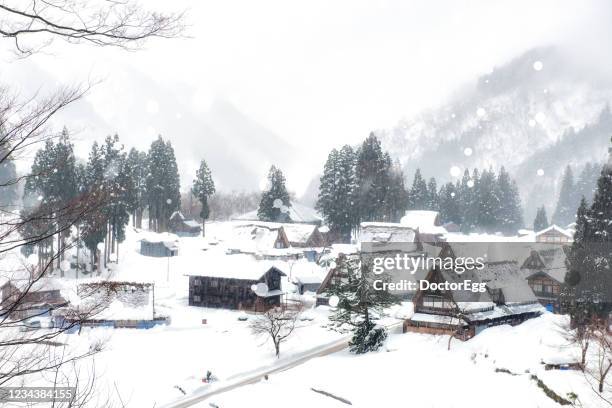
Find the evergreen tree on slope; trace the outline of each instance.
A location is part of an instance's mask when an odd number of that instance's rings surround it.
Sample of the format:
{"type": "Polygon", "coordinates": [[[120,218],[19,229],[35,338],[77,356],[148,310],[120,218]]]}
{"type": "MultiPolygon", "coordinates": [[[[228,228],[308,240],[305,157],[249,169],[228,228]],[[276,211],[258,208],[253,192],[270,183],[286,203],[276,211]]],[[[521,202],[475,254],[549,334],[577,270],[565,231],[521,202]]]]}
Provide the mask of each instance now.
{"type": "Polygon", "coordinates": [[[202,160],[199,168],[196,173],[196,178],[193,183],[192,192],[200,202],[202,207],[200,213],[203,223],[202,235],[205,236],[205,223],[210,214],[210,209],[208,204],[208,200],[215,192],[215,186],[211,172],[205,160],[202,160]]]}
{"type": "Polygon", "coordinates": [[[281,170],[273,165],[269,170],[268,179],[268,186],[267,190],[263,192],[257,214],[259,219],[263,221],[281,222],[285,222],[289,221],[288,211],[291,206],[290,197],[286,187],[286,180],[281,170]]]}

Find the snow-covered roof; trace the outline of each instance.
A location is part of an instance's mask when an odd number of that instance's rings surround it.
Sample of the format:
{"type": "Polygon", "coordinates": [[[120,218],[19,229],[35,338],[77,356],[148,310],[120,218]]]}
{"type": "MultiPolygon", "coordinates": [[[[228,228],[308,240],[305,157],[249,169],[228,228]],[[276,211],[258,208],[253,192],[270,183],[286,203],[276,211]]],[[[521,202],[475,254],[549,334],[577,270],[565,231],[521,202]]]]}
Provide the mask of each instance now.
{"type": "Polygon", "coordinates": [[[232,233],[232,239],[229,246],[234,249],[238,249],[245,252],[255,253],[273,249],[276,241],[277,241],[282,224],[265,222],[252,222],[248,223],[240,223],[234,226],[232,233]]]}
{"type": "Polygon", "coordinates": [[[570,232],[554,224],[543,230],[537,232],[535,235],[536,238],[540,236],[549,232],[554,231],[559,233],[571,239],[573,238],[573,234],[570,232]]]}
{"type": "MultiPolygon", "coordinates": [[[[291,221],[297,223],[322,223],[323,218],[315,209],[293,202],[289,208],[288,216],[291,221]]],[[[233,220],[249,221],[259,221],[259,218],[257,214],[257,209],[234,217],[233,220]]]]}
{"type": "Polygon", "coordinates": [[[139,240],[154,243],[160,243],[173,242],[177,242],[179,239],[177,235],[166,232],[162,233],[157,233],[148,231],[144,231],[140,233],[141,239],[139,240]]]}
{"type": "Polygon", "coordinates": [[[183,215],[180,211],[174,211],[170,217],[170,219],[174,219],[176,217],[181,220],[183,220],[185,219],[183,215]]]}
{"type": "Polygon", "coordinates": [[[407,250],[415,249],[413,245],[409,245],[408,249],[405,244],[412,244],[415,242],[416,232],[414,229],[398,223],[368,222],[362,222],[360,225],[359,240],[361,244],[361,249],[365,251],[364,244],[373,247],[367,249],[375,249],[374,247],[380,247],[387,250],[392,250],[396,249],[407,250]],[[402,244],[398,248],[394,244],[402,244]]]}
{"type": "Polygon", "coordinates": [[[568,270],[567,263],[567,256],[564,247],[557,245],[551,245],[534,251],[531,256],[537,256],[543,266],[539,268],[532,268],[524,267],[523,272],[524,277],[528,278],[533,275],[542,272],[546,274],[560,283],[563,283],[568,270]]]}
{"type": "Polygon", "coordinates": [[[214,277],[231,279],[250,280],[257,281],[274,266],[276,268],[286,275],[288,274],[289,266],[286,262],[280,261],[258,260],[253,256],[244,254],[228,255],[219,254],[208,258],[206,263],[202,265],[194,265],[193,270],[187,272],[186,276],[195,276],[214,277]]]}
{"type": "Polygon", "coordinates": [[[201,227],[200,223],[194,220],[184,220],[184,223],[188,226],[193,228],[197,228],[201,227]]]}
{"type": "Polygon", "coordinates": [[[435,234],[446,234],[447,232],[444,227],[436,225],[439,218],[439,214],[437,211],[417,210],[408,210],[400,220],[400,224],[414,229],[418,229],[420,233],[435,234]]]}
{"type": "Polygon", "coordinates": [[[318,227],[316,225],[308,224],[283,224],[282,227],[290,243],[297,243],[306,244],[309,239],[318,227]]]}
{"type": "Polygon", "coordinates": [[[480,282],[486,283],[488,290],[501,290],[505,303],[513,303],[536,302],[537,299],[528,283],[524,278],[516,262],[498,262],[494,263],[487,263],[482,270],[475,269],[474,273],[480,282]]]}
{"type": "Polygon", "coordinates": [[[414,313],[410,319],[411,321],[415,322],[419,322],[440,324],[458,326],[456,325],[467,326],[466,322],[456,317],[441,315],[430,314],[424,313],[414,313]]]}

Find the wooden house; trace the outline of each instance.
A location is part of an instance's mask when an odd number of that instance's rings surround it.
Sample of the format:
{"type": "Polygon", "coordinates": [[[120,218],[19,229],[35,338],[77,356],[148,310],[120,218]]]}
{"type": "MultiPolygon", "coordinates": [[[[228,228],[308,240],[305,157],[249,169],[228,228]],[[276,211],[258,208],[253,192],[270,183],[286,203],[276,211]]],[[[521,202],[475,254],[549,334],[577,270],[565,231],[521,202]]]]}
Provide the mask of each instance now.
{"type": "Polygon", "coordinates": [[[59,284],[56,280],[49,278],[42,278],[34,282],[26,279],[12,280],[6,281],[0,288],[0,310],[6,311],[11,319],[23,319],[34,316],[39,316],[48,315],[55,309],[65,306],[68,302],[62,295],[59,284]]]}
{"type": "Polygon", "coordinates": [[[235,255],[230,261],[203,271],[194,272],[189,275],[189,305],[194,306],[245,310],[264,311],[272,307],[281,305],[283,294],[281,280],[287,275],[272,263],[267,261],[257,261],[247,255],[235,255]]]}
{"type": "Polygon", "coordinates": [[[570,232],[554,224],[543,230],[536,232],[535,237],[535,241],[539,243],[557,243],[555,244],[568,243],[573,242],[573,234],[570,232]]]}
{"type": "Polygon", "coordinates": [[[474,284],[486,283],[486,290],[481,292],[463,288],[443,290],[419,289],[413,300],[415,311],[414,315],[405,321],[403,326],[404,332],[415,332],[452,335],[463,340],[471,338],[487,327],[503,324],[517,325],[530,318],[539,316],[543,309],[527,283],[520,274],[518,266],[515,262],[486,263],[482,270],[470,270],[460,274],[448,269],[435,268],[430,271],[425,279],[427,282],[457,284],[468,281],[474,284]]]}
{"type": "Polygon", "coordinates": [[[531,288],[541,304],[546,307],[549,311],[558,312],[560,308],[559,296],[568,270],[567,255],[568,247],[560,245],[555,245],[537,250],[533,250],[528,258],[522,264],[521,269],[531,288]]]}
{"type": "Polygon", "coordinates": [[[185,218],[183,214],[179,211],[175,211],[171,216],[168,222],[168,228],[170,232],[175,234],[179,236],[192,236],[190,237],[199,236],[202,232],[202,227],[199,222],[194,220],[185,218]]]}

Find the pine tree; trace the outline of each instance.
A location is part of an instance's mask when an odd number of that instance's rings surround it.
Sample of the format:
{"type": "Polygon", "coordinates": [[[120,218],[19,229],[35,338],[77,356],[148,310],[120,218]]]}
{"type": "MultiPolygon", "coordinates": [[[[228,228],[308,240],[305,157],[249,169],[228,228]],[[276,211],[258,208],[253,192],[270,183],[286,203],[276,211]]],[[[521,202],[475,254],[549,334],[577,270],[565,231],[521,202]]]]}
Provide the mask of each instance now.
{"type": "MultiPolygon", "coordinates": [[[[107,234],[107,228],[106,215],[101,212],[91,212],[83,220],[81,232],[85,246],[90,252],[91,269],[92,273],[96,268],[101,274],[101,264],[100,253],[98,245],[103,242],[107,234]]],[[[91,149],[87,165],[85,169],[85,174],[84,179],[88,195],[93,198],[97,198],[105,195],[104,181],[105,177],[105,166],[102,148],[95,141],[91,149]]]]}
{"type": "Polygon", "coordinates": [[[203,228],[202,233],[205,237],[205,223],[210,214],[208,202],[209,197],[215,193],[215,186],[211,172],[205,160],[202,160],[199,168],[196,173],[196,178],[193,183],[192,192],[196,198],[200,201],[202,208],[200,212],[200,216],[203,221],[203,228]]]}
{"type": "Polygon", "coordinates": [[[404,213],[408,209],[409,199],[409,195],[406,189],[404,179],[404,175],[400,165],[397,161],[395,164],[390,167],[388,181],[389,179],[389,185],[387,191],[387,196],[385,200],[387,207],[387,211],[386,220],[393,222],[399,222],[404,213]]]}
{"type": "Polygon", "coordinates": [[[520,197],[516,183],[510,176],[502,165],[497,180],[497,185],[499,200],[499,206],[496,215],[498,225],[501,231],[506,234],[515,234],[518,229],[522,227],[523,221],[520,197]]]}
{"type": "Polygon", "coordinates": [[[422,177],[420,169],[417,168],[409,194],[409,203],[410,209],[415,210],[424,210],[428,208],[429,195],[428,192],[427,185],[423,177],[422,177]]]}
{"type": "Polygon", "coordinates": [[[536,214],[533,225],[533,230],[536,232],[546,229],[549,225],[545,207],[543,206],[539,208],[538,207],[536,214]]]}
{"type": "Polygon", "coordinates": [[[329,291],[330,296],[338,296],[338,304],[335,312],[330,318],[336,328],[341,329],[346,326],[350,326],[353,334],[352,338],[349,343],[350,351],[359,354],[379,350],[387,336],[385,327],[376,325],[376,321],[384,309],[400,302],[397,298],[386,291],[374,289],[373,283],[374,279],[384,279],[383,275],[374,275],[370,263],[364,259],[360,262],[356,257],[340,256],[336,267],[339,276],[345,276],[347,280],[342,280],[333,285],[329,291]]]}
{"type": "Polygon", "coordinates": [[[357,207],[359,210],[359,217],[360,221],[377,221],[384,220],[385,216],[385,203],[387,192],[389,185],[389,174],[391,162],[388,154],[383,153],[380,142],[372,132],[361,146],[357,153],[356,168],[356,175],[358,187],[357,194],[357,207]]]}
{"type": "Polygon", "coordinates": [[[269,170],[268,179],[268,186],[267,190],[263,192],[257,213],[259,219],[263,221],[284,222],[290,221],[288,213],[291,206],[290,197],[286,187],[286,180],[281,170],[273,165],[269,170]]]}
{"type": "Polygon", "coordinates": [[[440,205],[439,203],[440,216],[443,222],[446,223],[452,222],[458,225],[462,225],[462,217],[461,198],[458,192],[458,188],[451,181],[442,186],[439,193],[439,197],[440,205]]]}
{"type": "Polygon", "coordinates": [[[608,162],[603,168],[597,183],[597,187],[591,207],[587,210],[587,203],[583,196],[578,210],[576,220],[577,226],[569,256],[570,270],[566,278],[569,287],[568,291],[571,299],[570,304],[570,313],[575,324],[580,324],[594,316],[607,318],[612,309],[612,304],[610,300],[612,296],[612,148],[610,148],[608,162]]]}
{"type": "Polygon", "coordinates": [[[578,205],[578,200],[575,193],[576,187],[574,184],[574,179],[571,167],[568,165],[565,170],[563,176],[558,200],[556,208],[552,218],[552,223],[557,225],[564,226],[575,221],[575,212],[578,205]]]}
{"type": "Polygon", "coordinates": [[[497,216],[501,204],[500,195],[496,177],[492,169],[482,171],[477,187],[478,207],[477,222],[477,226],[487,232],[492,233],[499,230],[498,215],[497,216]]]}
{"type": "Polygon", "coordinates": [[[147,156],[145,152],[140,152],[133,147],[128,154],[125,165],[127,174],[130,181],[126,193],[128,204],[128,209],[132,216],[132,224],[137,228],[142,228],[142,219],[143,213],[146,207],[146,183],[148,167],[147,164],[147,156]]]}
{"type": "Polygon", "coordinates": [[[461,226],[461,232],[468,233],[475,229],[478,223],[478,193],[479,175],[477,169],[474,169],[472,176],[466,168],[460,184],[457,189],[459,193],[461,210],[461,217],[462,221],[461,226]]]}
{"type": "Polygon", "coordinates": [[[162,232],[167,230],[167,222],[172,213],[180,208],[180,179],[174,151],[169,141],[165,143],[160,135],[151,145],[148,155],[148,171],[146,179],[146,183],[148,195],[147,200],[149,212],[149,228],[158,232],[162,232]]]}
{"type": "Polygon", "coordinates": [[[434,211],[439,211],[439,200],[437,188],[437,183],[434,177],[431,177],[427,185],[427,198],[426,209],[434,211]]]}

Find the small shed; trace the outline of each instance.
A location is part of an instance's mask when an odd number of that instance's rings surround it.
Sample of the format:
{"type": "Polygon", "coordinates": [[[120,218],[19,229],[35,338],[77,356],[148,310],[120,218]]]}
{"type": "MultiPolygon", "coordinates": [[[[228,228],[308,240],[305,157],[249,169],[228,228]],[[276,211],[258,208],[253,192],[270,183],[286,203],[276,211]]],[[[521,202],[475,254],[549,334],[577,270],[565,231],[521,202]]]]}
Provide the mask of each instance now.
{"type": "Polygon", "coordinates": [[[177,256],[179,252],[178,241],[178,237],[171,234],[163,233],[165,234],[152,234],[140,240],[140,251],[141,255],[155,257],[170,257],[177,256]]]}

